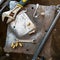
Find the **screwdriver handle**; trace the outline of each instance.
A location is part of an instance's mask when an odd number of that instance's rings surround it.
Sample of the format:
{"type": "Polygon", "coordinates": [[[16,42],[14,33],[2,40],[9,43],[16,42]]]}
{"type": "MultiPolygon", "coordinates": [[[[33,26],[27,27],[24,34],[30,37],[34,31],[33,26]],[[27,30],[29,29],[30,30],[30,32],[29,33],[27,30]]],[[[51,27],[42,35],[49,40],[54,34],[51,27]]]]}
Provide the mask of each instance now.
{"type": "Polygon", "coordinates": [[[26,6],[26,3],[30,0],[20,0],[20,2],[16,5],[20,5],[22,8],[25,4],[26,6]]]}

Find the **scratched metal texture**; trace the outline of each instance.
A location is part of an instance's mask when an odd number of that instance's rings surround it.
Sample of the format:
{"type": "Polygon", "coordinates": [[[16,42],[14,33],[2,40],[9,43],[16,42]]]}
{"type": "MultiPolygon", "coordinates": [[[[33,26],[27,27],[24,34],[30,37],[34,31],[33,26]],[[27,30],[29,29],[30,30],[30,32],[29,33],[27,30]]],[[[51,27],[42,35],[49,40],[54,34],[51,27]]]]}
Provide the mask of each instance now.
{"type": "Polygon", "coordinates": [[[54,18],[55,14],[55,10],[56,10],[55,6],[46,6],[40,5],[37,11],[37,14],[40,14],[41,12],[45,12],[45,16],[38,15],[40,16],[38,18],[34,18],[33,15],[33,14],[35,10],[35,6],[37,5],[32,4],[28,5],[22,10],[27,9],[27,13],[26,13],[32,21],[32,23],[33,21],[36,26],[36,30],[37,30],[35,34],[31,35],[27,35],[23,37],[23,39],[32,38],[36,39],[35,40],[35,43],[31,44],[33,43],[23,43],[23,47],[22,48],[18,47],[15,49],[10,48],[10,46],[8,46],[8,45],[4,47],[4,51],[7,52],[21,53],[28,54],[34,54],[34,53],[36,49],[39,44],[40,40],[43,38],[46,33],[54,18]]]}

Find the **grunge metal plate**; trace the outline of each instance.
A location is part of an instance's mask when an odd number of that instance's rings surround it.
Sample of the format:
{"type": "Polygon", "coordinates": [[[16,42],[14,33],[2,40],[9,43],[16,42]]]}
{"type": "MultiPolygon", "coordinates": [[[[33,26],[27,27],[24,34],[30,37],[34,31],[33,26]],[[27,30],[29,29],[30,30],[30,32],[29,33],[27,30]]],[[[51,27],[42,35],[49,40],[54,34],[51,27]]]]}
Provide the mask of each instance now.
{"type": "MultiPolygon", "coordinates": [[[[39,6],[36,13],[37,13],[38,17],[37,18],[33,17],[33,15],[36,9],[36,5],[34,4],[29,4],[31,5],[27,5],[24,9],[21,10],[27,10],[26,14],[27,14],[33,23],[35,24],[36,28],[36,32],[35,33],[30,35],[26,34],[26,35],[20,38],[18,37],[20,39],[26,39],[24,40],[29,39],[34,39],[35,40],[34,43],[23,43],[23,47],[18,47],[14,49],[10,47],[11,45],[7,42],[11,42],[14,40],[8,40],[6,41],[7,45],[5,45],[4,50],[6,52],[12,52],[19,53],[30,54],[34,54],[35,50],[36,52],[37,47],[39,44],[41,40],[44,36],[48,30],[48,29],[52,22],[54,18],[55,14],[55,10],[56,10],[55,6],[47,6],[39,5],[39,6]],[[43,14],[44,14],[44,15],[43,16],[43,14]]],[[[10,32],[11,34],[12,32],[12,31],[9,26],[8,24],[8,28],[10,32]]],[[[12,37],[7,37],[10,38],[12,37]]],[[[14,28],[14,27],[13,26],[13,28],[14,28]]],[[[15,33],[14,32],[14,34],[15,34],[15,33]]]]}

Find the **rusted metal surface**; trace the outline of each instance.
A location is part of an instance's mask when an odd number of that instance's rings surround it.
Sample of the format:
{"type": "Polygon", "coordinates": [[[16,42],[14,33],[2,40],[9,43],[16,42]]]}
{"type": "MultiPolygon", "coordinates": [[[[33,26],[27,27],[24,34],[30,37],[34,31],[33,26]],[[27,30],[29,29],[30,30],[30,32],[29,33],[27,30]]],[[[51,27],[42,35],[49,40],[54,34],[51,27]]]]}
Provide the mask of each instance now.
{"type": "MultiPolygon", "coordinates": [[[[59,47],[60,47],[60,38],[59,37],[60,37],[60,19],[58,21],[52,33],[51,34],[50,38],[48,38],[49,39],[48,42],[46,42],[46,44],[45,44],[44,49],[42,50],[42,54],[40,54],[40,56],[42,55],[42,56],[45,56],[46,57],[46,60],[49,60],[50,59],[50,60],[60,60],[60,55],[59,54],[60,54],[60,48],[59,47]],[[53,59],[51,59],[51,53],[53,56],[52,56],[53,59]],[[53,51],[51,52],[51,49],[53,49],[53,51]],[[52,53],[53,53],[53,54],[52,53]]],[[[0,28],[2,28],[0,29],[0,46],[2,46],[3,48],[4,44],[5,44],[5,40],[7,40],[5,39],[6,38],[6,29],[7,29],[7,26],[5,22],[3,22],[0,20],[0,28]]],[[[17,60],[18,59],[18,60],[31,60],[31,57],[32,55],[26,55],[26,54],[17,54],[16,53],[15,54],[13,53],[12,53],[10,58],[8,58],[8,60],[17,60]],[[25,58],[28,56],[28,59],[25,58]]],[[[54,5],[60,4],[60,0],[31,0],[29,3],[38,3],[43,5],[52,5],[53,4],[54,5]]],[[[4,12],[7,9],[5,8],[4,12]]],[[[5,60],[4,58],[3,60],[5,60]]],[[[1,19],[1,16],[0,16],[1,19]]],[[[0,58],[2,60],[2,59],[0,58]]],[[[0,54],[1,55],[1,54],[0,54]]],[[[2,57],[3,58],[3,57],[2,57]]]]}
{"type": "Polygon", "coordinates": [[[35,51],[37,46],[38,46],[38,45],[40,41],[46,33],[46,32],[48,29],[54,18],[55,12],[55,6],[42,6],[40,5],[37,11],[37,14],[39,14],[39,17],[38,18],[34,18],[32,17],[35,10],[35,5],[28,5],[26,8],[28,12],[27,13],[27,14],[34,23],[36,25],[37,31],[35,34],[29,36],[29,35],[24,36],[23,39],[32,38],[36,39],[35,40],[35,43],[31,44],[33,43],[23,43],[23,47],[22,48],[18,47],[16,49],[12,49],[11,47],[7,45],[7,47],[6,45],[4,49],[5,51],[6,52],[12,52],[19,53],[30,54],[34,54],[35,51]],[[45,12],[45,16],[41,16],[40,14],[41,12],[45,12]]]}

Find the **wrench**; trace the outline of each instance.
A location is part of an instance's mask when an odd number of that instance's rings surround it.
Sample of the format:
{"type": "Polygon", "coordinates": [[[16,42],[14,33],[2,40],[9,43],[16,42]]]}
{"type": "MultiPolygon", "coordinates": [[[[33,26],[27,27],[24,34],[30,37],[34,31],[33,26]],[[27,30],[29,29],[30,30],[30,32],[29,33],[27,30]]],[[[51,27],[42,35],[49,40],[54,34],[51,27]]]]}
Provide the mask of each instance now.
{"type": "Polygon", "coordinates": [[[36,51],[34,55],[33,56],[32,60],[36,60],[39,54],[39,52],[40,54],[42,50],[46,41],[47,41],[47,39],[49,36],[56,23],[58,19],[60,16],[60,5],[58,5],[57,8],[58,8],[57,12],[58,12],[56,16],[51,25],[49,29],[45,35],[44,38],[43,37],[39,44],[39,46],[38,46],[36,51]]]}
{"type": "Polygon", "coordinates": [[[15,17],[18,11],[30,0],[22,0],[18,3],[20,4],[17,4],[15,8],[9,11],[3,13],[2,16],[2,21],[4,21],[5,17],[8,17],[7,23],[12,22],[10,21],[14,20],[15,17]]]}

